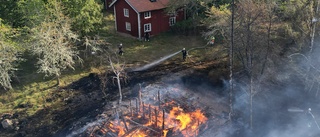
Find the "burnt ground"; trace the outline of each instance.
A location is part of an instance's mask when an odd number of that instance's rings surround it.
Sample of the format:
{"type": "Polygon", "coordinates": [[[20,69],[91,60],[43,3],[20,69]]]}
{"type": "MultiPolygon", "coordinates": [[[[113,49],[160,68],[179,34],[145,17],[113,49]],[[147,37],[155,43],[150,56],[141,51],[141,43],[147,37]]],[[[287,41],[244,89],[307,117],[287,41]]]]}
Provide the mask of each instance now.
{"type": "MultiPolygon", "coordinates": [[[[27,116],[22,113],[6,116],[6,118],[11,118],[18,119],[17,129],[7,130],[0,128],[0,136],[28,136],[32,137],[55,136],[65,136],[75,124],[83,125],[98,116],[102,112],[105,105],[109,104],[118,99],[118,93],[116,85],[111,82],[112,73],[108,73],[109,82],[106,89],[108,96],[106,97],[102,94],[100,86],[101,82],[97,74],[91,74],[65,87],[56,89],[56,92],[46,99],[47,102],[58,101],[64,104],[63,106],[58,109],[48,108],[44,109],[31,116],[27,116]],[[68,94],[68,96],[64,96],[63,92],[68,94]]],[[[187,63],[175,60],[168,64],[159,65],[146,71],[136,72],[128,72],[128,83],[124,84],[124,88],[138,84],[136,83],[150,82],[154,81],[169,74],[178,72],[187,73],[182,79],[183,82],[190,83],[199,84],[203,82],[208,82],[221,87],[223,86],[221,78],[226,76],[226,65],[217,64],[213,61],[193,63],[191,62],[187,63]],[[211,75],[213,74],[222,74],[220,75],[211,75]],[[211,72],[216,69],[215,73],[211,72]]],[[[222,95],[224,93],[218,93],[222,95]]]]}
{"type": "MultiPolygon", "coordinates": [[[[227,137],[257,137],[255,136],[268,137],[280,136],[287,137],[295,137],[306,136],[308,132],[312,133],[310,136],[314,137],[320,134],[314,123],[312,128],[307,127],[306,119],[310,119],[306,109],[312,107],[312,111],[316,118],[320,117],[320,109],[319,100],[312,102],[305,92],[300,92],[305,90],[296,76],[289,80],[280,82],[276,81],[272,81],[264,84],[266,87],[264,92],[257,95],[254,99],[254,126],[255,132],[248,131],[248,107],[245,102],[248,101],[245,96],[245,92],[237,92],[234,109],[238,109],[234,118],[234,122],[235,127],[222,126],[218,128],[222,131],[231,132],[227,137]],[[289,113],[287,109],[292,108],[304,109],[302,113],[289,113]],[[301,132],[296,133],[300,128],[301,132]]],[[[109,81],[106,88],[107,98],[101,93],[101,86],[100,75],[95,74],[91,74],[65,87],[56,89],[51,96],[47,97],[47,102],[58,102],[63,103],[63,107],[53,108],[48,107],[38,112],[34,115],[28,116],[24,113],[19,113],[11,115],[3,115],[2,118],[17,119],[19,129],[5,130],[0,126],[0,136],[8,137],[17,136],[39,137],[48,136],[63,137],[69,134],[75,126],[80,127],[89,123],[103,112],[106,106],[110,105],[118,99],[117,85],[112,82],[113,73],[107,73],[107,77],[109,81]]],[[[204,83],[223,89],[225,85],[225,80],[228,76],[228,69],[226,64],[216,63],[215,61],[199,62],[182,62],[177,59],[166,64],[164,63],[150,69],[139,72],[127,72],[128,78],[127,83],[123,84],[124,99],[129,98],[132,94],[130,90],[137,90],[136,84],[152,83],[164,77],[178,73],[184,74],[179,81],[175,79],[170,79],[166,81],[172,83],[183,82],[187,87],[191,89],[204,83]]],[[[222,98],[228,96],[224,90],[214,90],[222,98]]],[[[21,109],[28,108],[28,105],[20,107],[21,109]]],[[[207,136],[205,133],[199,136],[207,136]]],[[[212,135],[209,131],[207,135],[212,135]]],[[[211,131],[215,132],[217,128],[211,131]]],[[[241,84],[237,83],[238,87],[241,84]]],[[[226,113],[221,115],[227,115],[226,113]]]]}

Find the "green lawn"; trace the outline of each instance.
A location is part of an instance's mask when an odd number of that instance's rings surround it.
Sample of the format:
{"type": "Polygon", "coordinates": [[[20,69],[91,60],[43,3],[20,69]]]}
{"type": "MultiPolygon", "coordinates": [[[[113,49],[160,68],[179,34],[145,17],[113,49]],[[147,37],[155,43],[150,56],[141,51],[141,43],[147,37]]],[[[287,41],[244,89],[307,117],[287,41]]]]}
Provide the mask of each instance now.
{"type": "MultiPolygon", "coordinates": [[[[111,44],[105,45],[117,50],[118,43],[123,43],[125,53],[122,57],[128,65],[129,64],[139,66],[146,64],[167,55],[177,52],[183,48],[190,49],[194,47],[203,47],[206,43],[201,36],[190,36],[176,35],[169,33],[165,33],[151,38],[150,42],[139,41],[135,38],[129,37],[115,32],[113,25],[113,17],[110,15],[105,15],[105,26],[96,34],[111,44]]],[[[44,76],[36,73],[36,68],[32,66],[37,61],[33,60],[29,60],[21,64],[21,69],[18,73],[21,78],[20,84],[14,85],[14,89],[10,91],[0,93],[0,114],[5,113],[13,113],[16,111],[26,111],[30,115],[34,114],[37,111],[44,108],[44,102],[46,106],[53,106],[60,107],[56,105],[62,102],[58,100],[49,103],[45,103],[45,99],[53,93],[55,88],[50,88],[57,83],[51,78],[44,78],[44,76]],[[16,107],[21,104],[32,104],[32,108],[24,109],[18,108],[16,107]]],[[[76,67],[75,71],[66,71],[61,79],[61,86],[67,85],[93,72],[100,72],[101,69],[92,66],[88,66],[89,62],[84,62],[82,66],[76,67]]],[[[214,57],[212,52],[216,52],[217,49],[213,48],[201,49],[192,51],[190,55],[195,60],[200,57],[208,58],[214,57]]],[[[173,58],[182,58],[180,54],[173,58]]],[[[67,94],[62,96],[68,96],[67,94]]]]}

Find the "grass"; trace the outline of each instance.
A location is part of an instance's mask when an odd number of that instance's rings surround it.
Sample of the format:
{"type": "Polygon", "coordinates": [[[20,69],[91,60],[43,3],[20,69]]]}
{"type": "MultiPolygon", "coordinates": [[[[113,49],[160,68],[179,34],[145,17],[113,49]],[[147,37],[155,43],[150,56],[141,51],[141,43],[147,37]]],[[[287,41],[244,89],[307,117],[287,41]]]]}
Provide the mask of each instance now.
{"type": "MultiPolygon", "coordinates": [[[[116,50],[119,43],[123,43],[125,53],[122,57],[127,64],[143,65],[158,59],[164,56],[177,52],[183,48],[190,49],[194,47],[202,47],[206,43],[201,36],[188,36],[176,35],[169,33],[165,33],[151,38],[150,42],[139,41],[135,38],[124,36],[114,31],[113,15],[105,15],[105,25],[97,34],[104,38],[107,42],[111,43],[108,46],[116,50]]],[[[29,60],[21,64],[22,70],[18,73],[22,78],[20,85],[14,85],[14,89],[8,92],[0,93],[0,114],[7,113],[13,113],[19,111],[25,111],[29,116],[34,114],[45,107],[44,105],[54,107],[51,109],[56,109],[60,107],[61,101],[57,100],[45,103],[46,98],[50,96],[56,89],[51,87],[56,84],[56,81],[50,78],[44,78],[44,76],[36,73],[36,69],[33,64],[35,64],[36,60],[29,60]],[[30,104],[31,108],[18,108],[22,104],[30,104]]],[[[65,86],[93,72],[93,73],[100,72],[100,68],[89,66],[79,67],[74,71],[69,71],[65,72],[61,79],[61,86],[65,86]]],[[[203,49],[191,51],[190,56],[197,58],[204,58],[212,55],[213,50],[203,49]]],[[[180,58],[182,62],[182,55],[180,54],[173,58],[180,58]]],[[[68,97],[67,93],[64,93],[63,97],[68,97]]],[[[83,64],[89,64],[87,61],[83,64]]]]}

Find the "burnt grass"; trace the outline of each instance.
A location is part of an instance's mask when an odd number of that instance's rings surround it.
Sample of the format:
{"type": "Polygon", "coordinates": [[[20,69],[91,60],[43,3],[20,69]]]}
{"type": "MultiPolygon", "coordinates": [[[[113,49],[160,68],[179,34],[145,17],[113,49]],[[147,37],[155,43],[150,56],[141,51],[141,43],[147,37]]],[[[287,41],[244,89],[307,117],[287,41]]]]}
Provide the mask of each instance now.
{"type": "MultiPolygon", "coordinates": [[[[39,111],[35,114],[31,116],[27,116],[26,113],[21,112],[7,117],[6,118],[18,119],[19,123],[15,126],[20,129],[11,129],[11,130],[0,128],[1,136],[13,136],[17,137],[22,136],[38,137],[49,136],[57,136],[55,137],[65,136],[71,132],[70,130],[75,124],[80,125],[84,125],[88,122],[92,121],[96,117],[102,112],[105,105],[110,104],[118,99],[118,91],[115,83],[111,82],[113,76],[112,72],[107,72],[108,81],[106,88],[107,98],[101,91],[101,83],[99,75],[92,73],[87,76],[80,79],[65,87],[57,88],[55,92],[46,98],[46,102],[59,101],[64,104],[62,107],[54,108],[47,107],[39,111]]],[[[171,73],[182,72],[187,74],[182,78],[182,82],[198,84],[202,82],[211,82],[217,85],[223,85],[219,77],[209,79],[208,74],[210,70],[215,69],[221,70],[221,74],[226,74],[225,65],[217,64],[213,61],[193,63],[189,62],[188,63],[184,62],[184,63],[179,60],[175,60],[168,64],[162,64],[144,71],[136,72],[127,72],[128,79],[126,84],[122,84],[123,88],[130,87],[143,82],[152,82],[171,73]],[[195,66],[203,66],[199,68],[195,68],[195,66]]]]}

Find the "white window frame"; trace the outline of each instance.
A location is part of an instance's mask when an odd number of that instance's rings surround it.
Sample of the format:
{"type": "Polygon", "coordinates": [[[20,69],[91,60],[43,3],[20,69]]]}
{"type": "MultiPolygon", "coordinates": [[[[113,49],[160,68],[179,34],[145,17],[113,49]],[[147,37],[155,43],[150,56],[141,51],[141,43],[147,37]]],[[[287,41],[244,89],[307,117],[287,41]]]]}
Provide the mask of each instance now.
{"type": "Polygon", "coordinates": [[[169,26],[172,26],[176,24],[176,17],[170,17],[169,20],[169,26]]]}
{"type": "Polygon", "coordinates": [[[127,31],[131,31],[131,23],[129,22],[125,22],[126,29],[127,31]]]}
{"type": "Polygon", "coordinates": [[[144,12],[144,18],[146,19],[151,18],[151,11],[146,11],[148,12],[144,12]]]}
{"type": "Polygon", "coordinates": [[[144,24],[144,32],[151,32],[151,23],[146,23],[148,24],[144,24]]]}
{"type": "Polygon", "coordinates": [[[124,15],[125,17],[129,17],[129,10],[125,8],[123,9],[124,15]]]}

